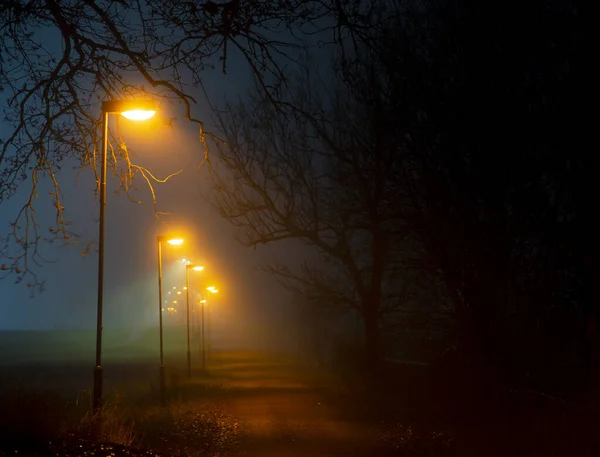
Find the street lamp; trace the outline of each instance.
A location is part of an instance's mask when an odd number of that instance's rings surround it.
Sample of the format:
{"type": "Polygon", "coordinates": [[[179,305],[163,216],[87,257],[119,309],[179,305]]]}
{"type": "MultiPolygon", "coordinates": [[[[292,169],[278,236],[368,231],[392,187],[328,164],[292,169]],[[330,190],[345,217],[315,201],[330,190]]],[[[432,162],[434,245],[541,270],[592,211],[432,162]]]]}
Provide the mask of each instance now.
{"type": "Polygon", "coordinates": [[[171,245],[176,246],[183,244],[183,239],[179,238],[168,238],[164,236],[157,236],[158,256],[158,277],[159,307],[159,327],[160,361],[160,366],[159,371],[160,381],[160,397],[162,406],[166,406],[165,392],[166,388],[165,380],[164,363],[163,338],[162,288],[162,243],[166,242],[171,245]]]}
{"type": "Polygon", "coordinates": [[[100,200],[99,232],[99,243],[97,301],[96,351],[96,362],[94,372],[93,399],[93,411],[97,412],[101,406],[103,393],[102,344],[103,290],[105,213],[106,199],[106,182],[108,135],[108,114],[120,114],[131,120],[145,120],[151,118],[156,112],[156,103],[151,100],[113,100],[103,101],[101,107],[103,120],[102,133],[101,172],[99,187],[100,200]]]}
{"type": "Polygon", "coordinates": [[[201,299],[197,301],[196,329],[197,329],[196,335],[197,335],[199,345],[198,346],[198,353],[201,358],[202,352],[201,326],[200,319],[201,321],[201,308],[206,301],[203,297],[203,293],[201,291],[200,294],[201,299]]]}
{"type": "MultiPolygon", "coordinates": [[[[201,304],[202,304],[201,311],[202,327],[201,331],[202,347],[202,370],[204,371],[206,368],[206,351],[205,328],[205,308],[207,301],[202,293],[202,297],[201,304]]],[[[206,290],[212,293],[218,293],[218,289],[214,286],[206,287],[206,290]]]]}
{"type": "Polygon", "coordinates": [[[205,268],[200,265],[196,265],[189,263],[186,266],[186,276],[185,278],[186,284],[185,288],[186,292],[186,303],[187,325],[187,356],[188,374],[188,378],[192,379],[191,378],[191,362],[190,339],[190,317],[189,294],[189,274],[190,270],[197,271],[197,272],[201,271],[205,268]]]}

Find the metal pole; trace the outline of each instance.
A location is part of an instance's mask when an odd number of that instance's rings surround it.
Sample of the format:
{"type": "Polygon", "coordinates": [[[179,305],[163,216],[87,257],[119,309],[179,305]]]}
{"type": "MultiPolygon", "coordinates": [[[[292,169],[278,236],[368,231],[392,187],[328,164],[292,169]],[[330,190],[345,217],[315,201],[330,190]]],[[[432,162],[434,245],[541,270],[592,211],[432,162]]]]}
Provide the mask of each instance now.
{"type": "Polygon", "coordinates": [[[101,174],[99,187],[100,197],[99,232],[98,282],[97,289],[97,315],[96,338],[96,362],[94,372],[93,401],[93,411],[96,412],[100,409],[102,404],[103,388],[102,352],[103,290],[104,249],[106,190],[107,150],[108,138],[108,112],[104,111],[103,116],[102,151],[101,162],[101,174]]]}
{"type": "Polygon", "coordinates": [[[191,379],[191,362],[190,339],[190,314],[189,291],[189,275],[190,265],[186,265],[186,303],[187,325],[187,360],[188,374],[188,378],[191,379]]]}
{"type": "Polygon", "coordinates": [[[208,306],[208,302],[206,302],[207,308],[207,340],[207,360],[209,365],[210,365],[211,357],[211,343],[212,339],[211,334],[211,307],[208,306]]]}
{"type": "MultiPolygon", "coordinates": [[[[201,343],[201,329],[200,324],[201,314],[201,310],[199,310],[197,305],[196,309],[197,313],[197,335],[196,335],[198,342],[199,356],[201,356],[201,352],[202,348],[201,343]]],[[[201,306],[200,300],[198,300],[196,304],[198,305],[200,304],[201,306]]]]}
{"type": "Polygon", "coordinates": [[[201,330],[202,350],[202,370],[206,370],[206,355],[205,332],[205,305],[204,294],[201,294],[202,299],[201,302],[201,312],[202,326],[201,330]]]}
{"type": "Polygon", "coordinates": [[[163,316],[162,309],[163,305],[162,300],[162,253],[161,249],[162,241],[159,237],[157,241],[158,247],[158,279],[159,301],[159,325],[160,357],[159,378],[160,398],[161,406],[166,406],[166,397],[165,393],[166,389],[165,376],[163,342],[163,316]]]}
{"type": "Polygon", "coordinates": [[[195,318],[197,315],[197,306],[194,306],[193,301],[192,304],[191,308],[192,316],[191,318],[192,322],[191,324],[192,328],[192,334],[194,338],[197,338],[198,332],[197,322],[195,318]]]}

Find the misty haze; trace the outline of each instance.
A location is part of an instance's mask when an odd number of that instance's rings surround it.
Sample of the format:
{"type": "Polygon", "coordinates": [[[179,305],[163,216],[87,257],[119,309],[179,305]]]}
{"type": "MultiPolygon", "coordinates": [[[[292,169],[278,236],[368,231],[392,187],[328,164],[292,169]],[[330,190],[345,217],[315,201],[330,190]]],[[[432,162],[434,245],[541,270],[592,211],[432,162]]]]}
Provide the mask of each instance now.
{"type": "Polygon", "coordinates": [[[597,173],[589,103],[592,87],[591,10],[579,0],[521,2],[434,0],[213,0],[86,0],[6,1],[0,10],[0,456],[161,456],[192,457],[349,456],[353,457],[596,456],[600,453],[600,230],[596,215],[597,173]]]}

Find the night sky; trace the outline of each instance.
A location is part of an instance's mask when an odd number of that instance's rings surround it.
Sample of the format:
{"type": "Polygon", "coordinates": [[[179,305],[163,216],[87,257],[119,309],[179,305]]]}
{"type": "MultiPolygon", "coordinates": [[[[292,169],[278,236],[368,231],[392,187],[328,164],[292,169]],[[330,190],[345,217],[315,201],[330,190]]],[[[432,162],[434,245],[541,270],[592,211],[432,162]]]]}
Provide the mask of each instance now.
{"type": "MultiPolygon", "coordinates": [[[[156,236],[185,227],[187,242],[179,248],[165,247],[163,251],[164,287],[183,287],[185,270],[179,260],[185,258],[207,266],[202,274],[207,281],[217,285],[220,291],[217,303],[245,324],[285,313],[288,294],[271,279],[253,269],[262,259],[262,252],[247,249],[234,239],[235,230],[201,197],[210,195],[209,170],[205,164],[198,175],[197,168],[204,154],[196,126],[184,120],[182,111],[172,111],[178,107],[163,105],[160,113],[164,118],[177,117],[170,127],[156,119],[146,125],[134,124],[121,118],[125,141],[133,154],[132,158],[161,178],[181,169],[185,170],[165,184],[155,184],[159,210],[172,213],[158,222],[153,212],[150,193],[140,176],[135,181],[140,190],[134,196],[145,203],[140,205],[130,202],[124,194],[117,195],[118,181],[110,175],[107,184],[105,282],[105,328],[138,328],[156,325],[158,318],[156,310],[157,292],[156,236]]],[[[54,245],[43,245],[44,254],[55,261],[34,269],[45,282],[45,291],[30,298],[31,290],[23,284],[14,284],[14,276],[0,281],[0,330],[19,329],[93,329],[96,321],[97,253],[81,256],[86,241],[97,241],[98,211],[93,174],[89,168],[80,173],[64,163],[60,174],[66,217],[74,222],[76,232],[82,235],[83,244],[64,248],[54,245]]],[[[206,73],[205,85],[214,105],[238,98],[251,82],[247,68],[233,54],[229,57],[228,74],[224,75],[217,69],[206,73]]],[[[4,235],[30,190],[30,182],[24,182],[17,196],[1,205],[0,226],[4,235]]],[[[48,193],[42,190],[36,213],[42,221],[52,221],[54,208],[42,197],[48,193]]],[[[198,93],[193,115],[210,123],[211,113],[202,94],[198,93]]],[[[113,129],[116,116],[111,114],[110,121],[113,129]]]]}

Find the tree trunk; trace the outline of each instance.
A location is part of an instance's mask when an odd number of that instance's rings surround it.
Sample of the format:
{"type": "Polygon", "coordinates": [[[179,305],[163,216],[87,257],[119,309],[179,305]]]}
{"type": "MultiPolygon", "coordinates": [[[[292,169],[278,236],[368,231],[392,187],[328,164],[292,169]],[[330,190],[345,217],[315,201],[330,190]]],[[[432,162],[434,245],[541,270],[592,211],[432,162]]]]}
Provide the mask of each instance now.
{"type": "Polygon", "coordinates": [[[365,311],[364,318],[365,358],[364,363],[365,373],[368,378],[375,379],[376,380],[380,361],[380,334],[379,319],[376,307],[371,306],[367,306],[365,311]]]}
{"type": "Polygon", "coordinates": [[[372,219],[373,225],[372,229],[373,243],[372,274],[370,280],[370,286],[367,294],[363,298],[363,309],[365,329],[365,368],[367,376],[372,380],[377,380],[380,363],[381,350],[380,343],[380,318],[381,292],[382,282],[385,260],[385,251],[387,243],[387,239],[386,235],[379,226],[378,216],[375,210],[372,215],[372,219]]]}
{"type": "Polygon", "coordinates": [[[590,396],[591,403],[595,407],[600,407],[600,334],[599,323],[600,311],[600,285],[598,281],[600,281],[600,270],[593,265],[591,277],[592,282],[591,305],[591,309],[588,317],[587,334],[589,353],[589,374],[590,396]]]}
{"type": "MultiPolygon", "coordinates": [[[[590,403],[596,408],[600,408],[600,296],[600,267],[598,249],[593,242],[588,244],[580,242],[575,244],[577,251],[584,261],[588,274],[588,279],[590,286],[589,296],[590,306],[586,324],[587,354],[587,369],[589,396],[590,403]]],[[[591,238],[580,237],[583,239],[589,239],[591,238]]]]}

